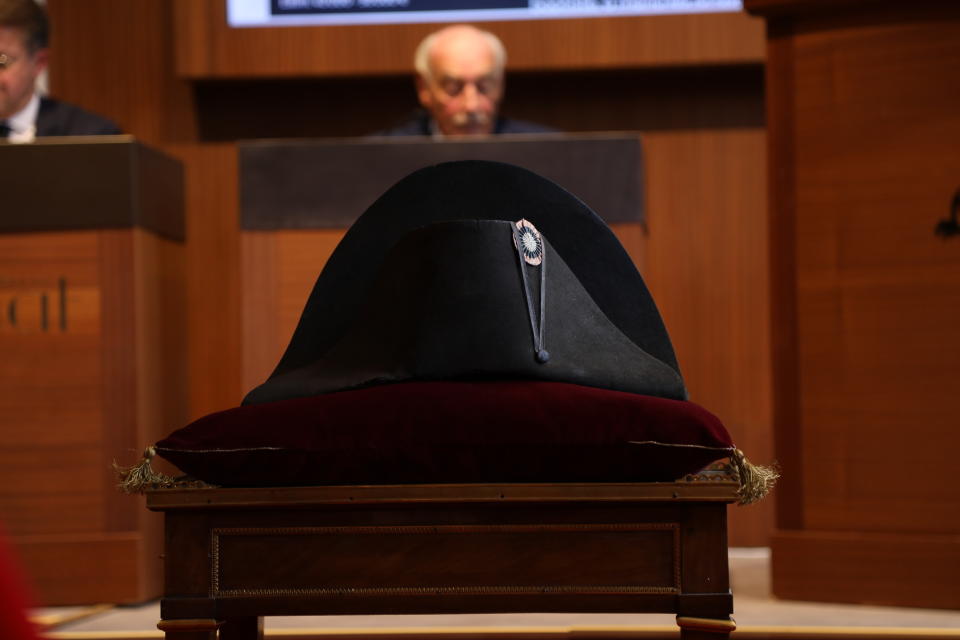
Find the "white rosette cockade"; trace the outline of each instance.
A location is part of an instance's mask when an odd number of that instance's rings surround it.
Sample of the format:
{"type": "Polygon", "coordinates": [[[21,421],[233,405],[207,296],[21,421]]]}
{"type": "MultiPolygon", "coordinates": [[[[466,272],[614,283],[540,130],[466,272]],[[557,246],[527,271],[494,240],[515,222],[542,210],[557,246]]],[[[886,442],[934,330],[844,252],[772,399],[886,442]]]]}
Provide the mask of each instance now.
{"type": "Polygon", "coordinates": [[[525,219],[521,219],[515,223],[513,242],[517,252],[523,292],[530,323],[533,342],[533,351],[536,361],[541,364],[546,364],[550,358],[549,352],[545,349],[544,342],[546,278],[545,248],[541,235],[534,225],[525,219]],[[528,270],[529,268],[539,272],[539,287],[537,293],[538,303],[535,309],[528,270]]]}

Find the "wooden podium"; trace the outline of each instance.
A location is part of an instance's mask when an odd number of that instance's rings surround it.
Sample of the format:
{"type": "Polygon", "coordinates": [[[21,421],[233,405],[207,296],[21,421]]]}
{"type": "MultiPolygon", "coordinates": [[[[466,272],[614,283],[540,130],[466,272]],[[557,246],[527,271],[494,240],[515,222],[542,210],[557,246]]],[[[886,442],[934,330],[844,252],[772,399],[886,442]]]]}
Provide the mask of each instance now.
{"type": "Polygon", "coordinates": [[[960,71],[960,7],[956,3],[847,0],[745,0],[746,10],[767,18],[767,71],[774,366],[775,442],[784,473],[777,494],[777,531],[772,544],[773,592],[783,598],[949,608],[960,607],[956,578],[960,563],[960,485],[956,477],[958,443],[957,383],[960,378],[960,235],[940,235],[960,197],[960,101],[956,86],[960,71]]]}
{"type": "Polygon", "coordinates": [[[493,160],[518,165],[549,178],[583,200],[609,224],[640,269],[643,260],[645,233],[643,222],[643,166],[640,138],[635,134],[550,134],[498,136],[486,139],[436,142],[428,138],[374,138],[346,141],[305,140],[289,141],[260,141],[241,144],[239,162],[241,237],[243,345],[243,388],[247,391],[263,382],[276,366],[295,328],[317,276],[349,226],[385,191],[411,172],[430,165],[453,160],[493,160]]]}
{"type": "Polygon", "coordinates": [[[118,493],[111,463],[135,461],[143,447],[185,421],[186,386],[183,246],[184,236],[182,170],[179,163],[124,136],[97,138],[49,139],[30,145],[0,145],[0,190],[4,194],[0,226],[0,424],[0,518],[16,544],[41,605],[139,602],[159,595],[161,588],[161,519],[145,509],[142,500],[118,493]]]}

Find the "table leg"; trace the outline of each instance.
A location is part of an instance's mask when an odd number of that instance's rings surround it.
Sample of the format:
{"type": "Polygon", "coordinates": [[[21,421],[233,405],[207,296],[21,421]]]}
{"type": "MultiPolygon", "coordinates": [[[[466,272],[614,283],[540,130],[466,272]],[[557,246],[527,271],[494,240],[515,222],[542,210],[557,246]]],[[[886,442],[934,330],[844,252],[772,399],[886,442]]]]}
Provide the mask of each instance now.
{"type": "Polygon", "coordinates": [[[224,621],[220,631],[220,640],[263,640],[264,636],[264,624],[263,617],[243,617],[241,618],[230,618],[224,621]]]}
{"type": "Polygon", "coordinates": [[[676,620],[681,632],[681,640],[725,640],[729,638],[731,632],[737,628],[733,618],[716,619],[710,618],[698,618],[682,616],[677,616],[676,620]]]}
{"type": "Polygon", "coordinates": [[[157,626],[165,635],[165,640],[217,640],[217,631],[222,623],[212,619],[170,619],[160,621],[157,626]]]}

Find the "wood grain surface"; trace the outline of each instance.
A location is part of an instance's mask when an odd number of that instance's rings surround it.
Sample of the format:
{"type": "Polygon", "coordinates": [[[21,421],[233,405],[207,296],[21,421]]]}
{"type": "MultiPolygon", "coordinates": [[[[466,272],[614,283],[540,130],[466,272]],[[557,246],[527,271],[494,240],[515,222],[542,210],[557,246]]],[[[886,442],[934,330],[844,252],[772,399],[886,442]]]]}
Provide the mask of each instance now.
{"type": "Polygon", "coordinates": [[[244,618],[243,627],[257,617],[273,615],[555,612],[678,612],[684,615],[728,621],[732,606],[728,577],[724,503],[734,500],[735,484],[726,482],[632,484],[438,485],[306,487],[153,491],[148,496],[148,507],[165,512],[167,537],[165,597],[160,604],[164,621],[217,617],[229,627],[232,618],[244,618]],[[665,488],[685,495],[677,501],[665,488]]]}
{"type": "MultiPolygon", "coordinates": [[[[647,154],[648,234],[643,273],[668,329],[692,400],[709,409],[724,421],[736,444],[755,462],[769,464],[773,461],[771,401],[768,266],[763,167],[765,137],[762,130],[688,131],[648,133],[644,136],[647,154]]],[[[764,545],[773,517],[772,499],[745,509],[732,509],[730,516],[731,539],[740,546],[764,545]]]]}
{"type": "Polygon", "coordinates": [[[137,229],[0,235],[0,292],[7,313],[0,328],[0,349],[5,355],[0,366],[0,433],[0,512],[24,560],[43,605],[96,602],[139,602],[159,593],[160,520],[143,509],[142,501],[118,493],[112,463],[133,464],[143,447],[186,419],[185,337],[182,246],[137,229]]]}
{"type": "Polygon", "coordinates": [[[192,419],[237,405],[242,397],[241,368],[241,350],[240,235],[238,209],[237,154],[233,144],[183,145],[166,146],[166,151],[183,162],[185,173],[185,212],[187,224],[186,257],[187,278],[186,283],[188,329],[189,415],[192,419]]]}
{"type": "MultiPolygon", "coordinates": [[[[174,21],[178,26],[176,45],[176,69],[182,77],[201,78],[349,75],[407,73],[412,67],[413,52],[422,38],[439,27],[433,24],[377,25],[321,27],[251,28],[238,29],[227,26],[225,3],[215,0],[175,0],[174,21]]],[[[594,69],[665,65],[761,62],[763,55],[762,21],[739,13],[719,13],[663,16],[502,22],[483,23],[483,27],[499,34],[509,53],[510,70],[547,69],[594,69]]]]}
{"type": "Polygon", "coordinates": [[[950,322],[960,311],[960,244],[934,235],[934,228],[947,214],[958,186],[960,126],[953,80],[960,71],[960,11],[944,3],[927,2],[904,6],[888,2],[838,15],[781,16],[771,26],[769,47],[771,171],[771,236],[775,314],[773,326],[777,447],[785,466],[778,534],[773,557],[774,589],[782,597],[956,607],[943,567],[956,557],[960,522],[960,491],[953,479],[953,451],[957,442],[954,383],[960,376],[960,339],[950,322]]]}

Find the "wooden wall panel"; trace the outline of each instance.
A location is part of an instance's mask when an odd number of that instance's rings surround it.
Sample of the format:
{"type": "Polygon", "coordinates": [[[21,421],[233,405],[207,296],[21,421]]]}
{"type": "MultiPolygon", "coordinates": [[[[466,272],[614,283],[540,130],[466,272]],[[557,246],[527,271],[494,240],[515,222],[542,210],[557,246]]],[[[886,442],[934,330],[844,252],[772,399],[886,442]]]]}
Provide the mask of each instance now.
{"type": "Polygon", "coordinates": [[[0,410],[0,430],[3,434],[0,464],[7,481],[0,482],[0,509],[11,536],[97,531],[103,526],[103,497],[101,491],[100,425],[103,412],[99,394],[102,366],[100,357],[101,287],[97,258],[98,239],[95,233],[0,235],[0,303],[4,309],[0,326],[0,410]],[[52,455],[48,461],[39,465],[33,452],[41,448],[52,455]],[[44,322],[42,307],[46,306],[49,314],[44,322]]]}
{"type": "Polygon", "coordinates": [[[786,27],[772,21],[768,26],[767,98],[768,181],[769,212],[768,217],[771,295],[771,392],[775,450],[781,470],[781,477],[778,483],[776,507],[776,523],[779,528],[800,529],[803,521],[802,434],[799,424],[799,384],[796,288],[792,285],[796,280],[796,252],[794,243],[796,212],[795,184],[796,180],[796,134],[794,124],[794,87],[792,74],[793,42],[786,27]]]}
{"type": "Polygon", "coordinates": [[[113,118],[124,131],[151,145],[189,141],[195,138],[194,114],[189,84],[174,76],[174,40],[172,8],[167,0],[96,0],[92,2],[78,2],[67,0],[47,0],[52,30],[50,76],[51,94],[113,118]]]}
{"type": "MultiPolygon", "coordinates": [[[[225,3],[221,0],[175,0],[176,23],[185,27],[177,33],[176,68],[183,77],[202,78],[356,75],[410,73],[415,48],[423,37],[438,27],[434,24],[383,25],[230,29],[227,25],[225,3]]],[[[602,18],[581,20],[525,21],[482,23],[501,37],[509,53],[509,69],[517,70],[599,69],[667,65],[758,63],[763,57],[762,22],[739,13],[723,13],[645,17],[602,18]]]]}
{"type": "MultiPolygon", "coordinates": [[[[136,560],[145,554],[141,537],[133,534],[114,534],[103,536],[66,536],[57,538],[17,540],[17,551],[34,584],[41,585],[38,596],[43,604],[85,604],[139,602],[156,596],[160,591],[158,566],[154,568],[152,582],[141,595],[131,597],[131,590],[124,586],[141,584],[143,564],[136,560]],[[79,600],[77,594],[84,594],[79,600]]],[[[155,551],[151,557],[158,557],[155,551]]]]}
{"type": "Polygon", "coordinates": [[[951,587],[956,581],[956,567],[960,565],[960,550],[955,535],[914,535],[874,533],[867,531],[783,531],[773,538],[772,552],[777,564],[774,585],[777,597],[784,599],[845,602],[854,600],[876,606],[900,606],[953,609],[960,608],[960,594],[951,587]]]}
{"type": "Polygon", "coordinates": [[[960,525],[960,491],[951,477],[957,438],[953,385],[960,376],[960,340],[948,321],[960,312],[960,244],[934,236],[935,225],[946,217],[958,186],[960,126],[953,80],[960,71],[960,7],[934,2],[903,4],[890,2],[847,7],[845,13],[817,12],[815,3],[780,6],[770,27],[771,219],[776,310],[775,345],[777,447],[789,461],[784,494],[791,498],[778,515],[779,532],[774,538],[773,587],[779,597],[956,608],[952,573],[942,568],[955,563],[960,525]]]}
{"type": "MultiPolygon", "coordinates": [[[[165,240],[141,230],[134,230],[133,247],[135,258],[135,323],[136,395],[135,420],[139,427],[131,451],[117,462],[129,464],[147,443],[153,443],[164,437],[177,425],[185,424],[189,415],[189,361],[187,285],[187,250],[183,244],[165,240]]],[[[113,531],[137,531],[138,535],[127,564],[134,564],[137,600],[154,597],[162,588],[163,527],[161,514],[146,510],[143,496],[130,496],[116,491],[116,475],[112,468],[108,471],[106,488],[112,504],[113,531]]],[[[162,473],[173,474],[173,465],[159,464],[155,467],[162,473]]],[[[99,598],[100,602],[116,602],[114,598],[99,598]]],[[[108,568],[120,563],[107,563],[108,568]]]]}
{"type": "MultiPolygon", "coordinates": [[[[138,282],[142,276],[136,272],[143,268],[132,231],[127,230],[98,232],[97,254],[102,311],[99,330],[101,371],[96,389],[100,397],[101,421],[95,427],[99,432],[98,445],[113,451],[116,460],[136,461],[137,455],[150,440],[139,440],[144,435],[137,421],[139,384],[137,351],[140,334],[138,323],[141,310],[137,308],[138,282]]],[[[131,528],[136,521],[135,512],[129,509],[132,503],[116,490],[116,480],[108,461],[99,459],[97,467],[97,492],[103,502],[103,521],[95,530],[121,528],[131,528]]],[[[156,366],[153,361],[148,366],[156,366]]]]}
{"type": "MultiPolygon", "coordinates": [[[[738,446],[755,462],[770,463],[773,459],[771,428],[768,257],[763,165],[765,136],[760,128],[731,131],[683,131],[644,134],[647,157],[648,236],[645,277],[669,331],[692,400],[708,408],[723,420],[738,446]]],[[[764,546],[772,523],[773,502],[768,500],[744,509],[730,509],[730,543],[739,546],[764,546]]]]}
{"type": "Polygon", "coordinates": [[[960,341],[946,320],[960,314],[960,243],[942,241],[932,234],[938,220],[945,217],[960,178],[956,146],[960,141],[960,120],[951,83],[960,71],[960,19],[901,25],[882,24],[821,30],[795,36],[797,161],[797,249],[801,416],[805,436],[803,470],[806,526],[817,529],[897,531],[960,532],[960,509],[945,509],[945,505],[960,505],[960,491],[952,481],[950,444],[956,442],[953,382],[960,377],[960,341]],[[875,460],[884,455],[883,443],[905,439],[896,466],[905,474],[893,490],[876,483],[875,460]]]}
{"type": "Polygon", "coordinates": [[[243,313],[243,383],[245,393],[265,381],[276,366],[288,344],[319,273],[344,234],[345,230],[330,229],[326,230],[260,232],[246,231],[242,233],[243,313]]]}
{"type": "MultiPolygon", "coordinates": [[[[245,393],[265,381],[276,366],[292,335],[297,318],[283,318],[278,310],[281,305],[279,298],[276,247],[278,240],[276,232],[257,232],[245,231],[241,233],[242,333],[242,386],[245,393]]],[[[309,293],[309,273],[298,274],[301,282],[299,298],[303,307],[309,293]]],[[[342,232],[335,231],[337,238],[342,237],[342,232]]],[[[314,281],[318,272],[312,274],[314,281]]]]}
{"type": "Polygon", "coordinates": [[[186,261],[188,274],[186,292],[187,299],[189,374],[189,419],[195,419],[208,413],[236,406],[244,393],[241,382],[240,267],[237,167],[236,147],[231,144],[175,145],[165,147],[166,151],[183,162],[185,171],[185,211],[187,226],[186,261]]]}
{"type": "Polygon", "coordinates": [[[0,329],[0,349],[4,354],[0,368],[0,512],[34,579],[39,598],[43,604],[79,604],[98,601],[135,602],[157,596],[161,579],[158,538],[160,520],[153,513],[144,518],[143,500],[118,493],[112,463],[134,463],[144,445],[156,441],[170,424],[182,424],[186,417],[182,247],[140,229],[0,235],[0,292],[6,313],[0,329]],[[102,567],[81,549],[113,557],[102,567]],[[84,585],[80,578],[98,570],[105,569],[99,581],[84,585]],[[39,306],[47,313],[18,313],[39,306]]]}

